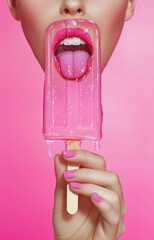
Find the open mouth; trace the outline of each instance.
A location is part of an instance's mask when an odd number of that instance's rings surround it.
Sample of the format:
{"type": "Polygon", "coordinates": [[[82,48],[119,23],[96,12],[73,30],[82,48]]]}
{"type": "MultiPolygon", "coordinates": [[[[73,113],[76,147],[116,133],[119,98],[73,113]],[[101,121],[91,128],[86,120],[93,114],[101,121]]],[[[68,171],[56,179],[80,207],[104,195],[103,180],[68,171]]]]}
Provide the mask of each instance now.
{"type": "Polygon", "coordinates": [[[91,40],[90,36],[84,29],[78,28],[67,28],[65,29],[60,29],[55,36],[53,43],[53,48],[55,59],[54,57],[55,65],[56,67],[59,72],[64,78],[72,80],[79,79],[87,75],[91,67],[93,48],[92,40],[91,40]]]}

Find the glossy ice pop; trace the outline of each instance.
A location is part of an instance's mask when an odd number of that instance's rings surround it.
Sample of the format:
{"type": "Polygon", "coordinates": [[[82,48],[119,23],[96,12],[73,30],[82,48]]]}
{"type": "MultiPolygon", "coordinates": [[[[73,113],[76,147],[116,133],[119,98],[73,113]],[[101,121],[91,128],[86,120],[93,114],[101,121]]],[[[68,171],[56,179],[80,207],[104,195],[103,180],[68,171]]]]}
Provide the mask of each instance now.
{"type": "Polygon", "coordinates": [[[44,110],[43,133],[46,140],[66,140],[70,139],[85,140],[100,140],[102,135],[101,132],[102,118],[101,95],[101,61],[100,56],[101,52],[100,47],[100,40],[99,29],[96,24],[91,21],[79,19],[65,19],[67,20],[58,21],[51,24],[48,28],[46,33],[45,60],[45,74],[44,97],[44,110]],[[74,45],[73,51],[70,50],[72,46],[68,45],[63,45],[63,49],[59,50],[58,48],[61,41],[69,38],[73,38],[73,36],[80,39],[87,44],[74,45]],[[59,51],[59,62],[57,56],[55,56],[56,50],[59,51]],[[91,56],[87,50],[87,45],[91,52],[91,56]],[[74,70],[71,64],[74,60],[74,70]],[[81,45],[83,50],[78,50],[81,45]],[[77,58],[75,61],[72,57],[77,58]]]}
{"type": "MultiPolygon", "coordinates": [[[[100,34],[98,26],[94,22],[84,19],[64,19],[66,20],[57,21],[51,24],[46,31],[45,48],[45,73],[44,96],[43,134],[45,138],[48,142],[58,140],[63,140],[68,142],[69,144],[71,139],[74,145],[74,140],[77,140],[78,149],[80,142],[88,140],[98,142],[102,136],[102,116],[101,93],[101,57],[100,34]]],[[[66,145],[71,149],[70,144],[66,145]]]]}

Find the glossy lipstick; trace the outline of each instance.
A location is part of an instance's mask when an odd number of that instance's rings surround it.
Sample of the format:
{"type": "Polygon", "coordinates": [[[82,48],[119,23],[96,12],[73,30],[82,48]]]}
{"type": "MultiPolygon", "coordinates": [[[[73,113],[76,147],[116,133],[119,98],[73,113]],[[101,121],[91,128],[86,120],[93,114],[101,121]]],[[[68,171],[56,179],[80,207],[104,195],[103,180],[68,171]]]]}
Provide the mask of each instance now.
{"type": "Polygon", "coordinates": [[[56,33],[56,34],[53,41],[53,47],[52,47],[54,52],[55,52],[57,48],[61,41],[65,39],[66,38],[76,37],[80,38],[85,41],[89,48],[90,48],[91,52],[93,52],[93,44],[90,36],[84,29],[80,28],[65,28],[60,30],[56,33]]]}
{"type": "Polygon", "coordinates": [[[87,70],[85,74],[85,76],[87,75],[91,68],[93,56],[93,43],[90,36],[86,31],[87,30],[77,27],[73,27],[75,28],[64,28],[58,31],[55,35],[54,40],[53,38],[52,49],[52,53],[54,60],[55,66],[58,72],[61,74],[61,70],[59,64],[59,63],[55,55],[55,53],[61,41],[65,39],[66,38],[76,37],[80,38],[85,41],[90,50],[92,54],[89,60],[88,61],[88,65],[87,70]]]}

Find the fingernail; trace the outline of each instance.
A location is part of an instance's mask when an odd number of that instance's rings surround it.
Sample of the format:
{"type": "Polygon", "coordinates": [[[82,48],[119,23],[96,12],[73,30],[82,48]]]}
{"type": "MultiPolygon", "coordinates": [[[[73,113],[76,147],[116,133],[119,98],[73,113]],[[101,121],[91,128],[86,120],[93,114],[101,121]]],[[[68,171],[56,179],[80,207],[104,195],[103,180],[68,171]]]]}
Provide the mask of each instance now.
{"type": "Polygon", "coordinates": [[[71,171],[65,171],[64,173],[64,177],[68,179],[76,177],[75,176],[75,171],[73,170],[69,170],[71,171]]]}
{"type": "Polygon", "coordinates": [[[76,153],[75,151],[71,150],[63,150],[63,153],[64,157],[68,158],[72,158],[75,157],[76,153]]]}
{"type": "Polygon", "coordinates": [[[94,200],[98,202],[101,202],[102,200],[102,198],[96,193],[94,193],[93,196],[94,200]]]}
{"type": "Polygon", "coordinates": [[[76,189],[80,189],[82,186],[82,184],[77,182],[71,182],[70,184],[72,188],[76,189]]]}

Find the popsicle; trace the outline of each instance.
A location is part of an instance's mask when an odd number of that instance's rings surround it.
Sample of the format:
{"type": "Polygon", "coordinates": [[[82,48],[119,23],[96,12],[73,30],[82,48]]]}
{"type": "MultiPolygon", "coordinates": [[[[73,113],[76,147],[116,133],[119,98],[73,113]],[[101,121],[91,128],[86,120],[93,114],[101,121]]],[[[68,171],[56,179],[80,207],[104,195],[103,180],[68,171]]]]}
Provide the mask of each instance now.
{"type": "MultiPolygon", "coordinates": [[[[43,128],[43,133],[44,137],[48,142],[50,146],[53,141],[61,140],[65,142],[67,149],[79,149],[81,142],[86,141],[95,142],[97,147],[102,136],[102,119],[101,88],[101,55],[100,34],[99,27],[92,21],[84,19],[65,19],[51,23],[46,31],[45,44],[45,71],[44,94],[43,128]]],[[[78,196],[72,193],[67,184],[67,210],[70,214],[74,214],[77,210],[78,206],[78,196]]],[[[67,166],[69,170],[78,169],[78,166],[71,165],[67,166]]]]}

